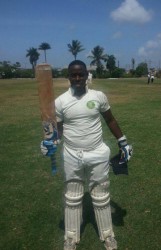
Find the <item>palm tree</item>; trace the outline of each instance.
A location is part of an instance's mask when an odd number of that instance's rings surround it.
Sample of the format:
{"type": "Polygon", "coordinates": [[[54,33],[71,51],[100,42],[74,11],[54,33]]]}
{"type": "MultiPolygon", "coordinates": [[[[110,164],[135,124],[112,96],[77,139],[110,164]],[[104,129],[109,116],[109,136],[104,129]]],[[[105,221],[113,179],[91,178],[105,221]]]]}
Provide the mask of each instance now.
{"type": "Polygon", "coordinates": [[[101,73],[103,69],[103,65],[101,61],[103,60],[104,61],[108,59],[108,55],[106,54],[104,54],[104,48],[100,47],[101,46],[96,46],[96,48],[95,46],[91,52],[92,55],[90,55],[87,57],[93,60],[91,61],[90,65],[96,65],[97,67],[96,71],[97,71],[98,74],[102,74],[101,73]]]}
{"type": "Polygon", "coordinates": [[[32,66],[33,72],[34,70],[40,55],[37,50],[36,48],[31,47],[31,48],[27,50],[26,58],[27,57],[29,57],[29,60],[32,66]]]}
{"type": "Polygon", "coordinates": [[[133,58],[131,59],[132,65],[132,70],[136,69],[135,68],[135,59],[133,58]]]}
{"type": "Polygon", "coordinates": [[[106,67],[109,71],[111,75],[112,72],[113,71],[116,69],[116,59],[114,55],[108,55],[108,57],[105,61],[106,63],[106,67]]]}
{"type": "Polygon", "coordinates": [[[42,45],[39,46],[39,50],[43,50],[44,52],[45,60],[45,64],[47,62],[46,57],[46,50],[51,49],[51,47],[48,43],[44,42],[40,44],[42,45]]]}
{"type": "Polygon", "coordinates": [[[67,44],[67,45],[69,49],[68,51],[72,53],[74,57],[75,61],[77,57],[77,55],[78,53],[84,50],[85,50],[81,44],[80,41],[76,40],[72,40],[72,43],[71,44],[67,44]]]}

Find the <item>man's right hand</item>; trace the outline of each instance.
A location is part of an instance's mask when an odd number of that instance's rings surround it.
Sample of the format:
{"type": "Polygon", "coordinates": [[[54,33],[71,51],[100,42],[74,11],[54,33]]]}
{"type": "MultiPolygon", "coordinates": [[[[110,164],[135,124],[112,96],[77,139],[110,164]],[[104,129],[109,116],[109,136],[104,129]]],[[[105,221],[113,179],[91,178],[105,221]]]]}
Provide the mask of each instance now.
{"type": "Polygon", "coordinates": [[[45,156],[49,156],[49,157],[54,154],[57,150],[57,145],[55,144],[54,143],[52,140],[43,140],[40,145],[41,153],[45,156]]]}

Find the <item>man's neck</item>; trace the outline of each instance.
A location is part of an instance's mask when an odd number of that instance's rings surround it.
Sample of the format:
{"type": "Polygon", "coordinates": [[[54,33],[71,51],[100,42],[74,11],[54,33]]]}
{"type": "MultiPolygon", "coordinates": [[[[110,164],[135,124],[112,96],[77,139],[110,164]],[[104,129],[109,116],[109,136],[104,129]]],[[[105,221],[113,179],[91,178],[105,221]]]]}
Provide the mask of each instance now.
{"type": "Polygon", "coordinates": [[[83,86],[85,87],[80,89],[75,89],[71,87],[71,89],[74,97],[75,96],[80,97],[85,94],[86,94],[88,90],[87,86],[83,86]]]}

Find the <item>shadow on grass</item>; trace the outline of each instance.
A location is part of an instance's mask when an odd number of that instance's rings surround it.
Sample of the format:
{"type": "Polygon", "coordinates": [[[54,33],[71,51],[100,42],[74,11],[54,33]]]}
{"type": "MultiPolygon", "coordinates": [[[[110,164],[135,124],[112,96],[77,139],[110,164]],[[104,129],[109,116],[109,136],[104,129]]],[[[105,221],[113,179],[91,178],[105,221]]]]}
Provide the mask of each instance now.
{"type": "Polygon", "coordinates": [[[92,224],[97,234],[98,234],[97,224],[96,223],[94,211],[92,203],[92,200],[90,194],[87,192],[85,192],[83,200],[83,223],[81,227],[81,233],[83,233],[87,224],[92,224]]]}
{"type": "MultiPolygon", "coordinates": [[[[96,223],[94,211],[92,203],[92,200],[90,195],[87,191],[84,195],[83,202],[83,223],[81,227],[81,234],[84,232],[86,225],[90,223],[94,225],[93,226],[97,234],[98,234],[97,224],[96,223]]],[[[125,209],[123,209],[119,206],[113,201],[112,200],[110,201],[111,207],[112,217],[112,221],[115,226],[124,226],[124,217],[125,217],[127,213],[125,209]]],[[[64,219],[62,219],[59,224],[60,230],[61,228],[64,232],[64,219]]]]}
{"type": "Polygon", "coordinates": [[[124,226],[124,217],[125,217],[127,213],[125,209],[123,209],[119,206],[115,202],[111,200],[110,202],[112,215],[112,221],[115,226],[124,226]]]}

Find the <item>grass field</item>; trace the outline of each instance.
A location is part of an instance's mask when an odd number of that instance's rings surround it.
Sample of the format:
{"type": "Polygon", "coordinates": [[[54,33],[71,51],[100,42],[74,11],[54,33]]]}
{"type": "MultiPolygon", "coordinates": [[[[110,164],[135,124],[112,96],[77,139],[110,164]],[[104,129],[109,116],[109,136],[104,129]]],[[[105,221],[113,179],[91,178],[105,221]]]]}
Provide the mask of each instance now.
{"type": "MultiPolygon", "coordinates": [[[[0,240],[0,250],[59,250],[63,249],[63,233],[64,228],[63,219],[63,204],[62,200],[63,182],[60,169],[56,177],[51,177],[50,160],[41,155],[39,147],[42,137],[42,133],[37,90],[37,86],[34,80],[22,80],[13,79],[9,80],[0,80],[0,172],[1,180],[0,184],[1,194],[0,199],[1,203],[0,220],[1,225],[0,240]]],[[[113,223],[119,250],[161,250],[161,159],[160,155],[161,137],[161,79],[155,79],[154,85],[147,85],[147,79],[109,79],[107,80],[94,80],[92,88],[102,90],[108,95],[112,110],[120,125],[123,131],[127,135],[129,142],[134,146],[134,154],[129,164],[129,176],[115,176],[112,171],[110,173],[111,185],[111,200],[113,223]]],[[[93,212],[89,195],[85,192],[84,201],[84,223],[81,240],[77,250],[103,250],[104,248],[98,237],[95,225],[93,212]]],[[[117,151],[117,144],[115,139],[110,133],[103,122],[104,139],[109,145],[114,155],[117,151]]],[[[65,91],[68,87],[67,81],[62,79],[55,80],[56,86],[56,96],[65,91]]],[[[58,152],[57,156],[58,168],[60,168],[60,157],[58,152]]]]}

